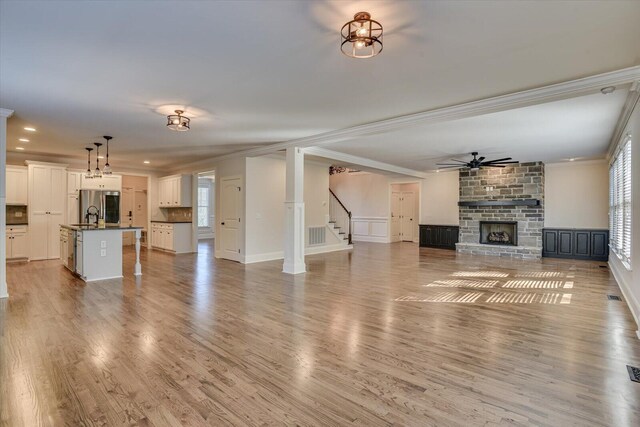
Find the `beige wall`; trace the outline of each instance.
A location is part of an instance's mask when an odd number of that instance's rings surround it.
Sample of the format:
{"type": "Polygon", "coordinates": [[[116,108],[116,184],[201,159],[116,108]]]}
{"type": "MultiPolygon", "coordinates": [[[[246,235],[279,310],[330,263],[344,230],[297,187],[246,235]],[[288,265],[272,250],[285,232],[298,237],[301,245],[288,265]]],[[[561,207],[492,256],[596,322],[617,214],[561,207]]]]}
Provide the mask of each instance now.
{"type": "Polygon", "coordinates": [[[598,161],[569,162],[550,164],[545,164],[545,217],[544,226],[550,228],[593,228],[608,229],[608,166],[605,160],[598,161]]]}
{"type": "Polygon", "coordinates": [[[444,225],[459,225],[459,211],[458,207],[459,193],[459,180],[458,171],[449,171],[447,172],[431,173],[423,180],[422,189],[422,198],[421,224],[444,225]]]}

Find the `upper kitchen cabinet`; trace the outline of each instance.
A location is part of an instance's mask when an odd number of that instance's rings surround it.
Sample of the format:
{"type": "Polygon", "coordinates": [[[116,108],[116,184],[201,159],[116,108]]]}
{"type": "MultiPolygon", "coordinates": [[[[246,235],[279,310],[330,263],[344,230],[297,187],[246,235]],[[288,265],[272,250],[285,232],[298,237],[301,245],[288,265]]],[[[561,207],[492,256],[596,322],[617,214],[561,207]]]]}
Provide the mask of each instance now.
{"type": "Polygon", "coordinates": [[[82,177],[84,174],[84,172],[78,172],[69,171],[67,174],[67,195],[78,195],[81,188],[82,182],[82,177]]]}
{"type": "Polygon", "coordinates": [[[163,208],[178,207],[192,207],[191,187],[192,179],[191,175],[178,175],[165,177],[159,179],[159,207],[163,208]]]}
{"type": "Polygon", "coordinates": [[[27,205],[28,201],[28,171],[26,167],[16,166],[6,166],[6,204],[11,205],[27,205]]]}
{"type": "Polygon", "coordinates": [[[94,190],[121,191],[122,185],[122,177],[119,175],[110,175],[104,176],[100,178],[86,178],[83,173],[81,176],[81,189],[94,190]]]}

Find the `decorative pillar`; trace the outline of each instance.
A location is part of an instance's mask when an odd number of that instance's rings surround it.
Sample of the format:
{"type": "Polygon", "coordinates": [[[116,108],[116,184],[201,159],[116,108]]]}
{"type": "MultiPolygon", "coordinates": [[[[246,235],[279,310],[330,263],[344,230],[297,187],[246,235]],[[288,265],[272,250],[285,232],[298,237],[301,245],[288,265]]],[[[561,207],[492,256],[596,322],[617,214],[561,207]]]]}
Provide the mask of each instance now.
{"type": "Polygon", "coordinates": [[[305,226],[304,222],[305,212],[303,195],[304,181],[304,154],[302,149],[297,147],[291,147],[286,149],[286,186],[285,209],[285,228],[284,257],[283,272],[291,274],[297,274],[306,272],[306,268],[304,256],[305,232],[304,234],[305,226]]]}
{"type": "Polygon", "coordinates": [[[6,136],[7,128],[7,119],[12,116],[13,110],[0,108],[0,298],[8,298],[6,278],[6,191],[6,162],[7,140],[6,136]]]}
{"type": "Polygon", "coordinates": [[[140,241],[141,237],[141,229],[136,229],[135,232],[135,243],[136,257],[136,261],[134,269],[134,275],[137,276],[141,276],[142,274],[140,259],[140,251],[141,245],[140,241]]]}

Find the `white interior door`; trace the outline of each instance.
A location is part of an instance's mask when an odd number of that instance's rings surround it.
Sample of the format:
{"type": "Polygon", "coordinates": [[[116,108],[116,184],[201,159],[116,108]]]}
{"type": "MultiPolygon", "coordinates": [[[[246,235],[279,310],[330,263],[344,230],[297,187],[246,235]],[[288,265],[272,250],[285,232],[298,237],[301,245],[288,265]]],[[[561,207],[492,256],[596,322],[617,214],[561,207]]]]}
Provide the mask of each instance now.
{"type": "Polygon", "coordinates": [[[220,206],[221,210],[220,227],[221,232],[220,241],[221,257],[227,259],[236,261],[240,261],[240,230],[239,230],[241,218],[240,212],[242,191],[240,178],[221,178],[220,206]]]}
{"type": "Polygon", "coordinates": [[[390,230],[391,242],[395,242],[400,241],[401,226],[400,223],[401,210],[400,203],[401,193],[398,191],[392,191],[391,196],[391,215],[390,230]]]}
{"type": "Polygon", "coordinates": [[[400,220],[401,236],[401,241],[414,241],[415,217],[415,196],[413,192],[402,192],[400,199],[400,208],[401,216],[400,220]]]}

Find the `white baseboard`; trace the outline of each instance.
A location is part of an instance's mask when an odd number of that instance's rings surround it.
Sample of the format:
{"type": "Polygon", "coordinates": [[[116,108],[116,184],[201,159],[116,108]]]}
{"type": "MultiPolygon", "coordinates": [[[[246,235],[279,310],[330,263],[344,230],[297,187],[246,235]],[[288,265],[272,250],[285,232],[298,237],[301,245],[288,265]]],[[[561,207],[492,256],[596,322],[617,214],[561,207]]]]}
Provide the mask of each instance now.
{"type": "Polygon", "coordinates": [[[385,236],[371,236],[357,235],[353,235],[352,237],[352,241],[357,242],[364,242],[385,243],[390,243],[389,238],[385,236]]]}
{"type": "Polygon", "coordinates": [[[613,276],[618,285],[621,290],[638,328],[636,334],[640,340],[640,304],[634,295],[630,287],[630,284],[625,281],[623,275],[619,270],[619,265],[617,261],[611,262],[611,259],[608,263],[610,270],[613,274],[613,276]]]}
{"type": "Polygon", "coordinates": [[[123,277],[121,274],[120,276],[116,276],[97,278],[87,279],[83,279],[83,281],[88,282],[92,282],[99,281],[116,279],[123,278],[123,277]]]}
{"type": "MultiPolygon", "coordinates": [[[[243,263],[248,264],[285,259],[283,250],[275,252],[251,255],[245,256],[243,263]]],[[[322,245],[307,247],[305,249],[305,255],[310,255],[345,250],[349,250],[353,248],[353,245],[336,244],[332,245],[322,245]]]]}

